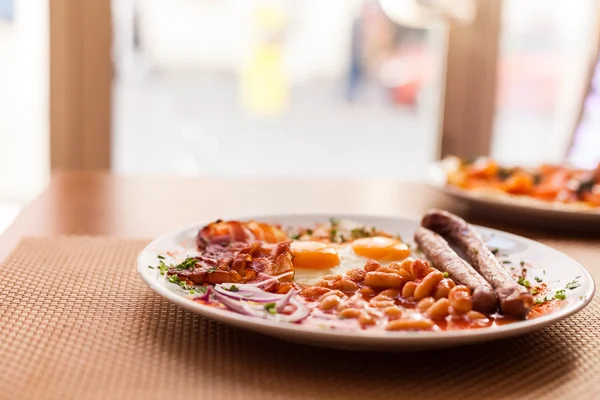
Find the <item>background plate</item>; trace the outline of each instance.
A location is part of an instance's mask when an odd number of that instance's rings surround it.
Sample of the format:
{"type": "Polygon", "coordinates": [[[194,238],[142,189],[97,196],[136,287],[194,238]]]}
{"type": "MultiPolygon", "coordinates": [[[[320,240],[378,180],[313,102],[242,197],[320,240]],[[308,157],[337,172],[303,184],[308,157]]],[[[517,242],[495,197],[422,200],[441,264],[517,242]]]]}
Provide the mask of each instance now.
{"type": "Polygon", "coordinates": [[[542,201],[525,196],[516,196],[497,191],[479,190],[467,190],[446,184],[446,175],[440,163],[436,163],[431,166],[429,177],[431,184],[442,192],[469,206],[470,210],[477,214],[492,219],[515,222],[515,223],[557,228],[563,228],[567,227],[575,230],[600,232],[600,210],[583,206],[554,203],[542,201]]]}

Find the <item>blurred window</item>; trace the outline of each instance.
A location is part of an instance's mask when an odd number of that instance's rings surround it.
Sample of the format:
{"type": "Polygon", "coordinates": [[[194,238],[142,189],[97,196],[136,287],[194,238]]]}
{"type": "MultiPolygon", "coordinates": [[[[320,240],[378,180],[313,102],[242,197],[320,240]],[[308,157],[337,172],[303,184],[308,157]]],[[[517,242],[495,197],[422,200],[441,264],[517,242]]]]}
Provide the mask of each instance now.
{"type": "Polygon", "coordinates": [[[276,1],[142,0],[134,2],[114,1],[116,79],[114,84],[113,159],[115,171],[126,173],[163,173],[208,174],[218,176],[277,176],[421,179],[428,163],[436,158],[443,33],[399,26],[388,18],[377,1],[276,1]]]}
{"type": "Polygon", "coordinates": [[[498,75],[497,108],[492,149],[493,156],[506,163],[535,164],[542,162],[560,162],[564,159],[572,132],[574,115],[578,114],[577,106],[580,102],[583,80],[589,67],[590,45],[596,40],[590,36],[597,19],[599,2],[592,0],[571,1],[567,0],[503,0],[501,47],[498,75]]]}

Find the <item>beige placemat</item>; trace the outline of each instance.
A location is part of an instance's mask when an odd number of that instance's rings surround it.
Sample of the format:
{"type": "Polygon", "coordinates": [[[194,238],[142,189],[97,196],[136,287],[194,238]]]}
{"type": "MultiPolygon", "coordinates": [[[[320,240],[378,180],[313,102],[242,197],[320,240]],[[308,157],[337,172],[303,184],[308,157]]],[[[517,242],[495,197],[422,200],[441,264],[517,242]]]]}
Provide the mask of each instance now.
{"type": "MultiPolygon", "coordinates": [[[[1,267],[0,298],[0,399],[195,399],[392,399],[396,398],[425,399],[589,399],[600,399],[600,304],[596,300],[583,312],[551,328],[514,339],[448,350],[416,353],[360,353],[323,349],[288,343],[216,323],[183,310],[154,294],[138,279],[134,260],[146,241],[87,237],[25,239],[1,267]]],[[[580,243],[557,243],[582,262],[596,262],[599,250],[580,243]]],[[[588,264],[598,278],[600,269],[588,264]]]]}

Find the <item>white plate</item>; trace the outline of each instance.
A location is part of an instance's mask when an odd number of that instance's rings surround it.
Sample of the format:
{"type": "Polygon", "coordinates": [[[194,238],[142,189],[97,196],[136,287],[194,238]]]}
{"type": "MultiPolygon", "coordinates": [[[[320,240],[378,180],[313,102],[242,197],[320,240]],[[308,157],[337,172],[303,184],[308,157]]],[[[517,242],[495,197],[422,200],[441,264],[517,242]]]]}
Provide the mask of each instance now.
{"type": "Polygon", "coordinates": [[[505,220],[527,223],[534,223],[538,226],[547,226],[562,227],[566,225],[584,230],[600,231],[600,209],[593,208],[576,204],[566,204],[558,202],[548,202],[525,196],[510,195],[500,191],[483,189],[467,190],[447,184],[447,177],[441,162],[432,165],[429,176],[430,183],[446,194],[469,205],[475,213],[486,215],[491,218],[496,218],[500,217],[505,220]]]}
{"type": "MultiPolygon", "coordinates": [[[[189,295],[175,285],[167,282],[157,269],[148,268],[158,264],[157,256],[168,251],[177,251],[177,257],[183,258],[196,252],[194,239],[198,231],[206,222],[173,231],[162,235],[149,244],[138,256],[138,272],[146,284],[164,298],[202,316],[243,328],[287,340],[338,348],[380,350],[384,349],[407,350],[448,347],[509,337],[535,331],[557,322],[579,311],[589,303],[594,293],[594,282],[590,274],[578,263],[564,254],[540,243],[518,236],[482,227],[477,227],[487,240],[489,245],[498,248],[517,264],[522,260],[531,264],[528,276],[541,276],[553,291],[564,288],[565,284],[578,276],[581,286],[568,291],[564,307],[550,314],[529,320],[516,322],[496,327],[457,331],[419,332],[347,331],[259,319],[203,305],[189,299],[189,295]]],[[[331,217],[352,220],[387,231],[400,234],[405,240],[412,237],[415,230],[419,225],[419,221],[405,218],[358,215],[274,215],[231,218],[241,220],[254,220],[270,223],[280,223],[286,226],[311,226],[318,222],[326,222],[331,217]]]]}

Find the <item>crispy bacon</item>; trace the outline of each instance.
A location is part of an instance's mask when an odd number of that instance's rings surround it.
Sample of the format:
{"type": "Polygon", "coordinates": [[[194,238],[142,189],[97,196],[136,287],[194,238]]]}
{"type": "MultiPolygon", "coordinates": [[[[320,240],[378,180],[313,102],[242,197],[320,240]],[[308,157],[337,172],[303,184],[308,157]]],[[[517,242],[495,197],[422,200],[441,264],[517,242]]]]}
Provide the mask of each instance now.
{"type": "Polygon", "coordinates": [[[248,243],[256,241],[261,241],[267,243],[279,243],[288,239],[285,233],[276,227],[271,225],[254,221],[245,222],[235,221],[226,221],[218,220],[201,229],[198,234],[197,239],[197,245],[199,250],[205,250],[208,245],[211,244],[226,246],[232,243],[248,243]]]}
{"type": "MultiPolygon", "coordinates": [[[[197,238],[197,244],[201,254],[196,258],[197,262],[192,268],[184,269],[172,268],[168,271],[168,275],[177,275],[181,280],[194,285],[226,283],[244,283],[258,281],[268,277],[294,271],[290,242],[282,231],[276,227],[252,221],[245,223],[237,221],[225,221],[219,220],[206,226],[199,231],[197,238]]],[[[292,280],[293,274],[280,280],[288,282],[292,280]]],[[[275,285],[273,290],[279,290],[279,286],[275,285]]]]}

